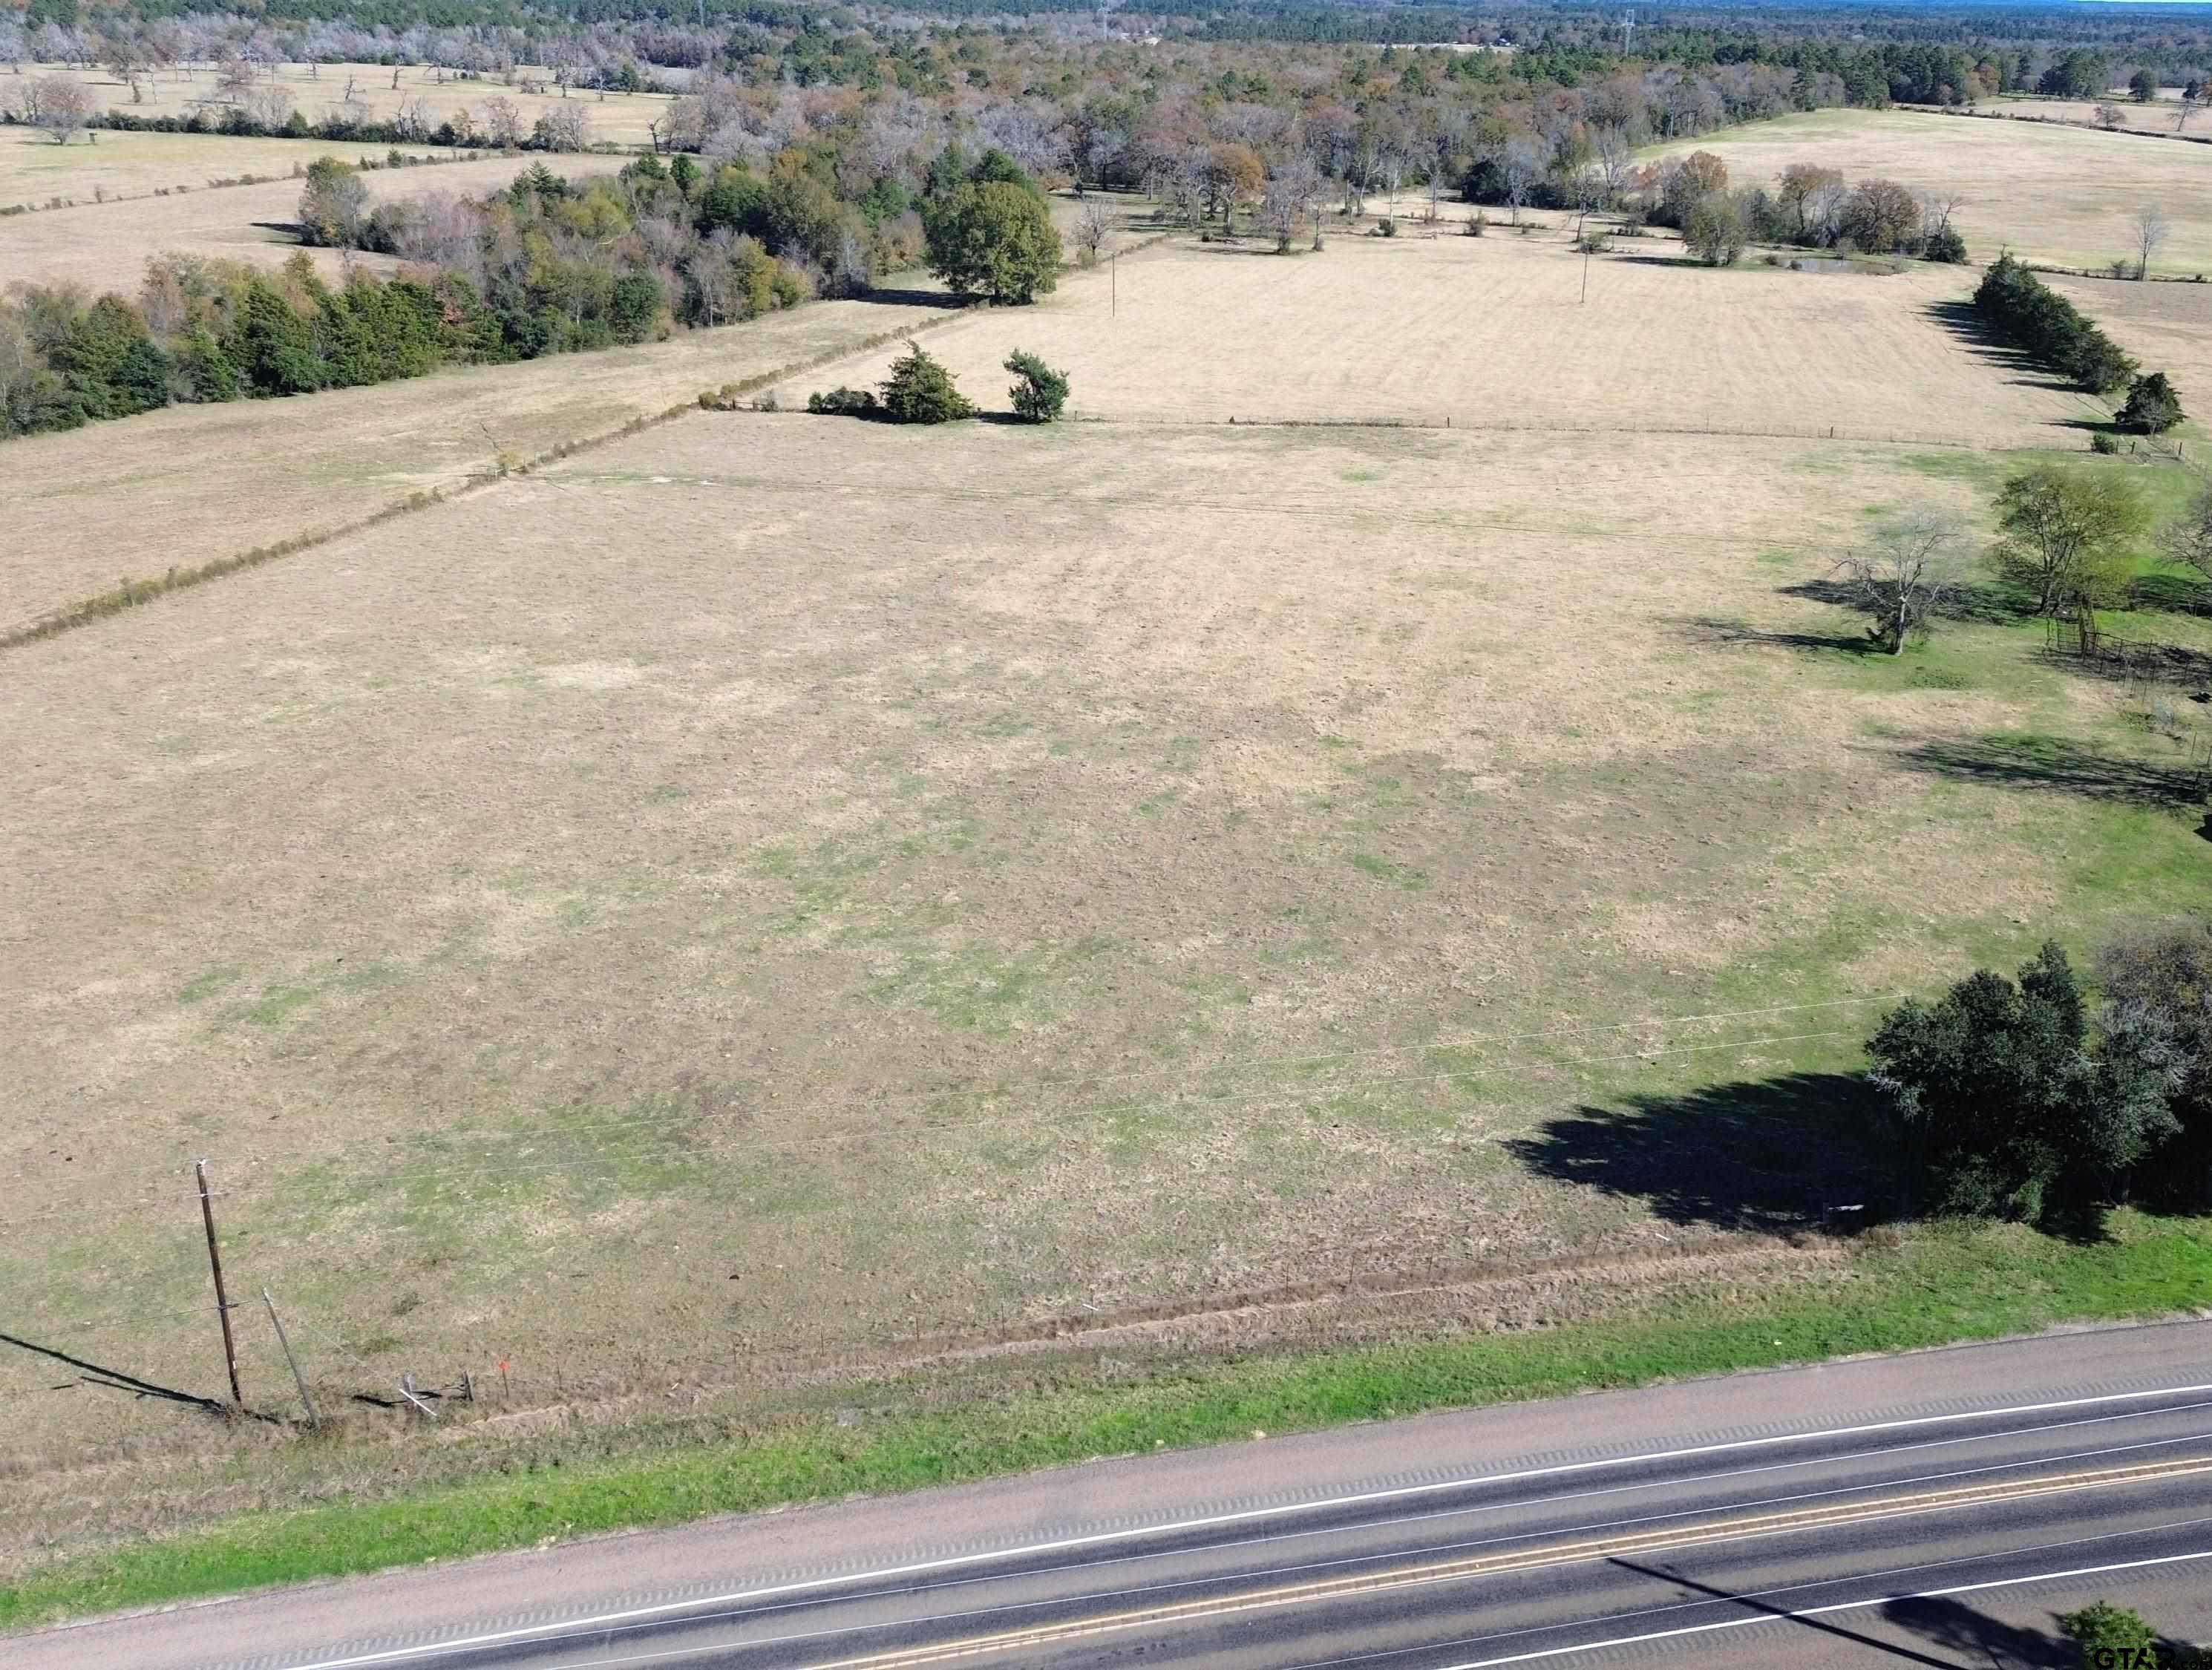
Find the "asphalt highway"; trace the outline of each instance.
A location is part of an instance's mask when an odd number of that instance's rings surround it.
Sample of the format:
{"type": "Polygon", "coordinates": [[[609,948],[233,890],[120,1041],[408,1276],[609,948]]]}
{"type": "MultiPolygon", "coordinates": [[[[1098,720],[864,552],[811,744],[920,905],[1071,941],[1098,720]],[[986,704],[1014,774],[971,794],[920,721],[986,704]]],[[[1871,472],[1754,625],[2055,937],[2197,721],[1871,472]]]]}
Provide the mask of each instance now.
{"type": "MultiPolygon", "coordinates": [[[[1531,1454],[1513,1446],[1528,1412],[1495,1410],[1219,1451],[1248,1470],[1315,1463],[1313,1480],[1253,1497],[1187,1491],[1218,1479],[1174,1456],[1123,1462],[1125,1514],[1103,1521],[1041,1521],[1032,1480],[1015,1524],[988,1524],[994,1487],[948,1496],[939,1509],[985,1534],[957,1545],[867,1545],[867,1504],[843,1504],[815,1552],[835,1552],[837,1515],[854,1528],[853,1558],[781,1573],[732,1558],[719,1588],[534,1609],[304,1649],[254,1639],[256,1615],[283,1618],[283,1598],[201,1610],[167,1661],[388,1670],[814,1667],[1207,1666],[1230,1670],[1426,1670],[1606,1662],[2031,1664],[2057,1658],[2053,1615],[2099,1594],[2131,1602],[2177,1637],[2212,1639],[2212,1327],[2186,1326],[2090,1334],[1726,1381],[1552,1405],[1550,1431],[1572,1433],[1581,1412],[1584,1442],[1531,1454]],[[1376,1477],[1327,1476],[1329,1449],[1425,1428],[1439,1465],[1376,1477]],[[1717,1428],[1683,1420],[1747,1400],[1784,1418],[1717,1428]],[[1899,1402],[1920,1364],[1930,1397],[1899,1402]]],[[[125,1624],[7,1643],[70,1649],[135,1646],[125,1624]]],[[[880,1509],[927,1525],[927,1497],[880,1509]]],[[[635,1564],[652,1538],[609,1542],[635,1564]]],[[[348,1585],[316,1591],[342,1617],[348,1585]]]]}

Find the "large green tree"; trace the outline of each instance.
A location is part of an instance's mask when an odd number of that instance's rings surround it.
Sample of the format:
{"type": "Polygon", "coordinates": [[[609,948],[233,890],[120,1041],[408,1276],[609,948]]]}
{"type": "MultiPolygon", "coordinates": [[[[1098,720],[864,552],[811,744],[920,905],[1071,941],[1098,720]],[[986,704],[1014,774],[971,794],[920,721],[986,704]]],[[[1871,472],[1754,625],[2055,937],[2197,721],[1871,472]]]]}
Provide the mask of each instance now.
{"type": "Polygon", "coordinates": [[[2166,1100],[2166,1079],[2144,1050],[2090,1048],[2087,1008],[2063,950],[2048,942],[2014,982],[1984,969],[1960,981],[1937,1004],[1909,1000],[1887,1016],[1868,1046],[1875,1082],[1891,1093],[1907,1130],[1917,1139],[1942,1210],[2037,1220],[2065,1207],[2092,1205],[2111,1199],[2130,1167],[2179,1128],[2166,1100]]]}
{"type": "Polygon", "coordinates": [[[1055,288],[1061,256],[1060,240],[1044,199],[1032,189],[1004,180],[967,180],[926,203],[923,216],[930,268],[958,295],[981,295],[999,303],[1027,303],[1055,288]]]}
{"type": "Polygon", "coordinates": [[[1992,554],[2001,573],[2034,595],[2038,613],[2075,623],[2083,651],[2094,649],[2098,637],[2096,611],[2121,603],[2132,587],[2135,547],[2148,526],[2148,512],[2132,483],[2112,473],[2041,464],[2008,477],[1996,495],[1997,521],[2003,536],[1992,554]]]}

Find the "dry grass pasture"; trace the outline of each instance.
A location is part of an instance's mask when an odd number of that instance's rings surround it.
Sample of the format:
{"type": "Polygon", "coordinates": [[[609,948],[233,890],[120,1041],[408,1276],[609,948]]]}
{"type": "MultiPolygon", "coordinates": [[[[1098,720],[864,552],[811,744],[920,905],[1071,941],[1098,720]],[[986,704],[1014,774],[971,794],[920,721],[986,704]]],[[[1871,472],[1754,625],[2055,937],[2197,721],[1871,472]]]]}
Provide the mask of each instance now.
{"type": "MultiPolygon", "coordinates": [[[[1887,996],[2145,907],[2212,903],[2179,756],[2108,687],[2036,660],[2040,633],[1976,622],[1901,662],[1860,654],[1856,624],[1819,591],[1832,552],[1907,498],[1973,507],[2063,406],[1868,281],[1622,266],[1693,319],[1720,295],[1800,344],[1723,362],[1742,402],[1796,418],[1823,350],[1911,380],[1923,412],[1982,412],[1978,448],[1651,431],[1669,392],[1620,389],[1614,344],[1553,330],[1557,410],[1609,413],[1604,433],[1222,422],[1213,404],[1279,377],[1278,409],[1431,391],[1398,361],[1420,340],[1444,377],[1499,351],[1497,294],[1533,317],[1566,259],[1539,246],[1344,243],[1284,263],[1165,247],[1124,264],[1120,319],[1097,274],[1036,312],[966,318],[932,337],[963,365],[1018,339],[1074,362],[1078,402],[1129,419],[1158,379],[1155,420],[910,431],[789,413],[701,414],[6,657],[0,726],[35,741],[0,818],[13,908],[0,924],[0,1073],[12,1089],[0,1150],[27,1214],[0,1251],[0,1299],[23,1334],[165,1382],[215,1386],[186,1163],[214,1160],[235,1283],[274,1287],[329,1398],[508,1363],[523,1404],[679,1379],[744,1382],[936,1338],[981,1345],[1062,1325],[1437,1270],[1656,1255],[1806,1220],[1867,1186],[1831,1080],[1887,996]]],[[[166,1410],[54,1393],[28,1359],[0,1365],[18,1467],[178,1430],[166,1410]]],[[[0,1558],[56,1533],[67,1475],[42,1476],[0,1526],[0,1558]]],[[[1562,1281],[1471,1324],[1524,1327],[1611,1302],[1562,1281]]],[[[254,1333],[248,1381],[274,1399],[282,1369],[254,1333]]],[[[154,1488],[108,1529],[179,1509],[154,1488]]],[[[234,1469],[200,1507],[255,1489],[234,1469]]]]}
{"type": "MultiPolygon", "coordinates": [[[[299,249],[294,228],[302,187],[299,180],[287,178],[266,183],[43,211],[0,221],[0,287],[16,281],[38,283],[76,282],[91,289],[136,294],[149,256],[173,252],[276,264],[299,249]]],[[[557,155],[520,158],[500,156],[368,172],[362,175],[374,201],[411,197],[434,191],[479,195],[501,189],[537,160],[576,179],[615,170],[615,159],[557,155]]],[[[337,251],[310,251],[320,270],[333,276],[340,270],[337,251]]],[[[307,162],[333,148],[309,143],[297,154],[307,162]]],[[[364,264],[382,269],[393,264],[387,258],[363,257],[364,264]]],[[[210,138],[198,143],[207,145],[265,143],[210,138]]]]}
{"type": "MultiPolygon", "coordinates": [[[[809,308],[676,343],[264,404],[183,410],[8,446],[0,618],[347,517],[732,381],[854,349],[779,387],[785,410],[697,413],[1,657],[0,731],[27,741],[1,813],[0,1164],[17,1182],[0,1273],[11,1333],[168,1386],[219,1389],[189,1162],[212,1161],[234,1284],[275,1290],[327,1405],[474,1371],[525,1430],[577,1400],[682,1384],[836,1399],[843,1371],[951,1349],[991,1354],[1078,1326],[1134,1353],[1240,1339],[1391,1334],[1378,1284],[1441,1283],[1453,1327],[1520,1329],[1651,1302],[1682,1282],[1826,1280],[1835,1259],[1771,1240],[1880,1190],[1845,1067],[1887,1000],[2153,908],[2209,908],[2200,776],[2141,690],[2079,675],[1990,594],[1922,652],[1877,657],[1826,584],[1835,554],[1908,501],[1978,518],[2022,448],[2080,450],[2088,403],[1990,347],[1960,317],[1970,273],[1929,268],[1888,278],[1692,267],[1656,239],[1583,264],[1552,233],[1348,238],[1295,259],[1170,242],[1067,280],[1039,307],[946,316],[927,293],[809,308]],[[994,410],[1017,345],[1070,371],[1078,422],[909,430],[793,411],[809,390],[878,379],[884,328],[934,320],[926,341],[994,410]]],[[[138,1527],[345,1488],[376,1460],[251,1467],[164,1405],[70,1390],[25,1356],[0,1360],[0,1571],[138,1527]],[[106,1467],[97,1523],[80,1511],[88,1457],[106,1467]]],[[[2112,623],[2212,657],[2212,624],[2166,587],[2170,611],[2112,623]]],[[[289,1382],[262,1328],[246,1331],[248,1394],[274,1407],[289,1382]]],[[[2179,472],[2117,460],[2165,495],[2179,472]]]]}
{"type": "MultiPolygon", "coordinates": [[[[337,113],[350,81],[357,104],[374,119],[389,119],[408,101],[419,101],[434,125],[465,108],[481,126],[485,103],[502,96],[515,106],[526,131],[544,112],[564,106],[586,112],[590,143],[641,148],[651,142],[651,125],[670,101],[665,94],[573,90],[563,98],[544,67],[518,66],[513,86],[491,78],[467,80],[431,66],[410,65],[392,65],[358,64],[279,65],[270,81],[290,94],[295,107],[312,121],[337,113]],[[544,92],[526,92],[520,85],[525,79],[544,83],[544,92]]],[[[160,73],[141,82],[143,101],[133,104],[130,88],[106,70],[70,66],[26,66],[26,74],[67,74],[89,85],[98,106],[141,116],[186,115],[198,107],[220,112],[224,106],[218,95],[219,66],[202,64],[160,73]]]]}
{"type": "MultiPolygon", "coordinates": [[[[1672,242],[1629,240],[1589,265],[1588,302],[1581,301],[1584,266],[1560,228],[1527,236],[1334,237],[1323,252],[1278,258],[1261,246],[1170,244],[1121,261],[1117,275],[1081,276],[1038,307],[976,313],[933,338],[932,346],[981,402],[1003,406],[1007,352],[1023,347],[1070,371],[1080,414],[1125,421],[1408,422],[1484,428],[1554,427],[1607,431],[1705,428],[1989,446],[2063,444],[2089,407],[2059,381],[2004,370],[1959,317],[1972,279],[1965,270],[1922,267],[1892,277],[1792,272],[1753,265],[1717,273],[1684,262],[1672,242]]],[[[779,392],[787,405],[837,381],[877,382],[899,350],[893,346],[866,362],[810,373],[779,392]]]]}
{"type": "Polygon", "coordinates": [[[2129,222],[2146,200],[2162,203],[2175,229],[2154,270],[2184,274],[2212,270],[2212,147],[2117,136],[2064,125],[1946,117],[1908,111],[1873,112],[1835,110],[1782,118],[1655,149],[1651,156],[1710,149],[1728,162],[1732,182],[1769,184],[1791,162],[1811,161],[1841,168],[1850,179],[1887,175],[1916,190],[1959,191],[1965,198],[1956,219],[1975,261],[1985,263],[2004,248],[2039,261],[2097,270],[2130,248],[2129,222]]]}
{"type": "MultiPolygon", "coordinates": [[[[386,161],[392,147],[307,140],[244,138],[226,136],[103,131],[97,144],[82,143],[60,147],[30,129],[0,126],[0,209],[21,203],[40,209],[57,197],[75,207],[113,206],[117,200],[152,197],[155,191],[191,193],[218,188],[212,182],[250,175],[285,178],[321,155],[337,155],[350,162],[386,161]]],[[[457,153],[419,147],[401,147],[403,154],[434,161],[450,161],[457,153]]],[[[25,224],[12,219],[0,232],[0,250],[7,246],[8,235],[25,224]]]]}
{"type": "Polygon", "coordinates": [[[2212,400],[2212,282],[2148,282],[2045,274],[2043,281],[2065,295],[2148,369],[2166,371],[2183,392],[2185,406],[2197,415],[2195,406],[2212,400]]]}
{"type": "Polygon", "coordinates": [[[743,382],[851,348],[885,331],[941,322],[943,306],[926,283],[898,300],[825,302],[662,343],[504,366],[461,368],[404,382],[337,391],[300,400],[174,406],[131,421],[128,431],[101,425],[9,441],[0,480],[0,521],[11,533],[0,552],[0,630],[82,600],[125,578],[147,579],[317,530],[339,528],[419,492],[453,490],[496,470],[500,452],[532,459],[559,446],[607,434],[728,383],[743,382]]]}

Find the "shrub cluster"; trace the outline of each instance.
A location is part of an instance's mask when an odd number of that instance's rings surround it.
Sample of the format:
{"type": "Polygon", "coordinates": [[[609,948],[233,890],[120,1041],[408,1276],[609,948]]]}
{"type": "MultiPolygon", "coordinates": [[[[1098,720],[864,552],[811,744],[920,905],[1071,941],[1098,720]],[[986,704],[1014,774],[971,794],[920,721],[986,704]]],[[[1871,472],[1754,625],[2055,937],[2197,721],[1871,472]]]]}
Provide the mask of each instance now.
{"type": "Polygon", "coordinates": [[[2063,297],[2051,289],[2008,253],[1989,268],[1973,295],[1973,306],[1984,319],[2045,365],[2075,379],[2086,390],[2106,394],[2126,384],[2137,369],[2136,363],[2063,297]]]}

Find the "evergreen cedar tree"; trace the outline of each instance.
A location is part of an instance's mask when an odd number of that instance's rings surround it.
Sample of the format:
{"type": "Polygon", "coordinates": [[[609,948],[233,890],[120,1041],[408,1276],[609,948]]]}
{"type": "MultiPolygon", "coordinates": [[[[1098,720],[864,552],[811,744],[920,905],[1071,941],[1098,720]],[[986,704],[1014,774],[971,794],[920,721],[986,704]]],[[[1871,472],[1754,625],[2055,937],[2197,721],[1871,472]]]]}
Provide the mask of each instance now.
{"type": "Polygon", "coordinates": [[[1036,355],[1017,349],[1004,361],[1005,368],[1017,374],[1018,380],[1008,391],[1015,413],[1029,422],[1043,423],[1060,419],[1069,392],[1069,381],[1066,373],[1050,367],[1036,355]]]}

